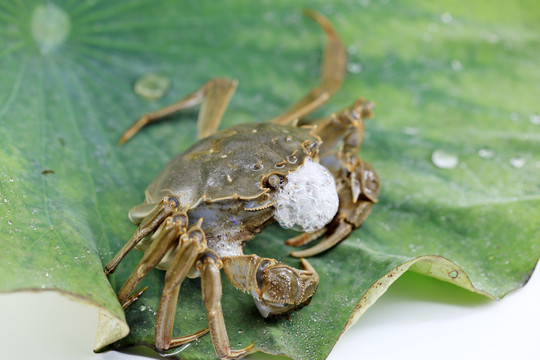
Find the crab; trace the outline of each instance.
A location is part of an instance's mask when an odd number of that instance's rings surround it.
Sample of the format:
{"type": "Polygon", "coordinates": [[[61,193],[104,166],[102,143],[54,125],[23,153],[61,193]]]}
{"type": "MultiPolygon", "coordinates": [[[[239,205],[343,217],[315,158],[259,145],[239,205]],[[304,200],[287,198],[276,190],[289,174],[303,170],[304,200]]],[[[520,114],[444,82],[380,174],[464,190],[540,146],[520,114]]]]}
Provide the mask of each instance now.
{"type": "Polygon", "coordinates": [[[357,156],[364,133],[364,119],[372,116],[373,103],[360,98],[346,109],[321,120],[309,121],[305,117],[327,101],[340,87],[344,77],[346,61],[344,46],[324,16],[309,9],[306,14],[317,22],[325,32],[326,40],[320,85],[281,115],[265,123],[251,123],[234,126],[218,132],[219,123],[238,82],[225,78],[214,78],[185,98],[160,110],[145,114],[122,135],[120,143],[127,141],[144,126],[186,108],[201,105],[198,121],[198,142],[172,160],[146,189],[144,202],[129,210],[129,219],[138,226],[131,238],[105,267],[106,274],[112,273],[124,257],[135,247],[145,253],[116,296],[125,308],[142,294],[135,289],[152,268],[167,270],[156,320],[155,348],[161,352],[197,339],[209,331],[217,357],[224,359],[237,359],[249,353],[254,344],[239,350],[231,349],[222,312],[221,301],[222,293],[220,269],[236,288],[251,293],[259,312],[265,317],[289,313],[308,304],[317,289],[319,278],[316,271],[305,258],[324,252],[339,243],[363,223],[377,200],[380,187],[379,177],[371,165],[357,156]],[[297,269],[272,259],[243,253],[244,244],[275,220],[283,227],[299,230],[301,234],[286,241],[290,246],[302,246],[324,236],[318,244],[307,249],[290,253],[294,257],[300,258],[303,269],[297,269]],[[207,310],[208,328],[183,337],[173,337],[173,325],[180,287],[186,277],[195,278],[200,277],[203,301],[207,310]]]}

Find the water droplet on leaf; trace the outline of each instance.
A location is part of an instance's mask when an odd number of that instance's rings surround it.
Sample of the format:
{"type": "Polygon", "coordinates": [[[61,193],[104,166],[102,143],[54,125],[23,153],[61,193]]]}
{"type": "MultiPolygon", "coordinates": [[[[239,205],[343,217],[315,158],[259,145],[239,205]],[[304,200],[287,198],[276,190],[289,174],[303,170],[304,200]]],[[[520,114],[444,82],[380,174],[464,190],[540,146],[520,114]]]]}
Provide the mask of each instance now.
{"type": "Polygon", "coordinates": [[[478,155],[482,158],[486,159],[490,159],[494,157],[495,153],[494,150],[493,150],[489,148],[483,148],[478,150],[478,155]]]}
{"type": "Polygon", "coordinates": [[[525,165],[526,161],[524,158],[520,157],[510,158],[510,163],[513,167],[518,168],[523,168],[525,165]]]}
{"type": "Polygon", "coordinates": [[[51,3],[43,5],[38,5],[33,11],[31,19],[31,30],[34,40],[42,55],[46,55],[63,44],[68,37],[71,27],[70,19],[67,13],[62,9],[51,3]]]}
{"type": "Polygon", "coordinates": [[[419,131],[417,128],[411,127],[406,127],[404,128],[403,129],[403,133],[407,135],[413,136],[418,135],[419,131]]]}
{"type": "Polygon", "coordinates": [[[432,160],[433,164],[439,168],[446,169],[451,169],[456,167],[458,163],[458,157],[455,155],[451,153],[447,152],[443,150],[435,150],[432,154],[432,160]]]}
{"type": "Polygon", "coordinates": [[[539,125],[540,123],[540,115],[536,114],[531,114],[529,117],[529,119],[532,124],[539,125]]]}
{"type": "Polygon", "coordinates": [[[352,63],[352,62],[347,64],[347,69],[350,73],[357,74],[361,72],[362,70],[362,65],[358,63],[352,63]]]}
{"type": "Polygon", "coordinates": [[[138,79],[135,84],[134,91],[140,96],[148,100],[152,101],[160,99],[166,93],[170,86],[170,79],[162,75],[156,74],[147,74],[138,79]]]}
{"type": "Polygon", "coordinates": [[[451,65],[451,67],[454,71],[458,72],[462,70],[463,68],[463,67],[462,63],[458,60],[452,60],[451,65]]]}
{"type": "Polygon", "coordinates": [[[453,19],[451,14],[447,12],[443,12],[445,13],[441,14],[441,21],[446,24],[450,23],[452,20],[453,19]]]}

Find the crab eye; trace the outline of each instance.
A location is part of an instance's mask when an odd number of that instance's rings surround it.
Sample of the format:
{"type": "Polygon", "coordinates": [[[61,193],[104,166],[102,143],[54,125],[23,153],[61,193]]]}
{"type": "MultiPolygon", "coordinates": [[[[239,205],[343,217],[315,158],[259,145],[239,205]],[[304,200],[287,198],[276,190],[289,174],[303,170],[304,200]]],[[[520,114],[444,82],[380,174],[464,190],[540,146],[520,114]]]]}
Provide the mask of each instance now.
{"type": "Polygon", "coordinates": [[[281,181],[280,177],[279,176],[275,174],[271,174],[268,178],[267,180],[267,184],[271,187],[273,188],[277,188],[280,185],[281,181]]]}

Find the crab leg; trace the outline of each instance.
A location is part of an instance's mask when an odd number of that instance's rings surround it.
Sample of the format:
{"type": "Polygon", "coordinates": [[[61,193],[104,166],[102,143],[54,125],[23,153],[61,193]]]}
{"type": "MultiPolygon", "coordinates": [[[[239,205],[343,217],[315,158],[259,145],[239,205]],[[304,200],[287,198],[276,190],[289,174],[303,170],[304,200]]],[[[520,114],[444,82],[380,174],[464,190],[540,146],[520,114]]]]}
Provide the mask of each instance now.
{"type": "MultiPolygon", "coordinates": [[[[346,179],[346,185],[339,194],[340,207],[337,214],[327,228],[326,236],[319,243],[308,249],[291,253],[292,256],[300,258],[313,256],[323,252],[329,249],[337,244],[347,237],[355,229],[361,226],[364,221],[370,213],[373,206],[376,203],[380,188],[380,182],[378,176],[369,163],[366,163],[357,158],[348,161],[348,175],[346,179]]],[[[295,246],[294,240],[292,241],[291,245],[295,246]]]]}
{"type": "Polygon", "coordinates": [[[289,239],[286,241],[286,245],[293,246],[295,246],[293,247],[305,245],[315,240],[326,233],[329,230],[326,226],[321,229],[314,232],[308,233],[303,233],[293,238],[289,239]]]}
{"type": "Polygon", "coordinates": [[[199,140],[216,132],[226,108],[237,86],[238,82],[227,78],[215,78],[206,83],[194,92],[188,95],[179,101],[160,109],[143,115],[120,137],[119,144],[123,144],[137,133],[141,129],[147,125],[160,120],[179,111],[202,104],[198,119],[198,134],[199,140]]]}
{"type": "Polygon", "coordinates": [[[208,328],[187,336],[172,338],[173,327],[178,297],[181,285],[188,273],[192,268],[198,257],[206,248],[206,240],[203,232],[200,226],[203,219],[190,228],[187,233],[181,236],[178,250],[165,276],[165,285],[162,294],[156,320],[155,342],[156,348],[160,351],[179,346],[194,340],[206,334],[209,330],[208,328]]]}
{"type": "Polygon", "coordinates": [[[245,356],[253,347],[254,343],[240,350],[231,350],[229,341],[223,317],[221,302],[222,290],[220,275],[220,268],[223,266],[221,260],[211,252],[208,252],[198,261],[197,266],[201,274],[202,289],[203,295],[203,300],[207,309],[207,317],[213,344],[216,354],[222,359],[236,359],[245,356]]]}
{"type": "Polygon", "coordinates": [[[151,244],[144,254],[138,265],[131,274],[118,293],[117,297],[122,304],[129,300],[130,295],[143,278],[147,275],[150,270],[156,266],[167,253],[177,242],[183,232],[185,231],[187,223],[187,215],[184,213],[178,213],[165,219],[152,236],[153,240],[151,244]]]}
{"type": "Polygon", "coordinates": [[[344,46],[326,18],[318,12],[305,9],[304,14],[312,18],[322,27],[325,32],[327,37],[327,41],[324,53],[321,75],[321,81],[319,86],[313,89],[303,98],[280,115],[272,119],[272,122],[280,124],[286,124],[291,122],[296,119],[299,119],[309,114],[325,103],[341,86],[345,74],[346,62],[346,54],[344,46]]]}
{"type": "Polygon", "coordinates": [[[124,257],[145,237],[157,228],[164,220],[167,217],[179,209],[180,201],[175,196],[167,196],[159,203],[153,211],[144,218],[137,229],[134,234],[130,239],[112,259],[105,265],[105,272],[107,275],[113,272],[124,257]]]}

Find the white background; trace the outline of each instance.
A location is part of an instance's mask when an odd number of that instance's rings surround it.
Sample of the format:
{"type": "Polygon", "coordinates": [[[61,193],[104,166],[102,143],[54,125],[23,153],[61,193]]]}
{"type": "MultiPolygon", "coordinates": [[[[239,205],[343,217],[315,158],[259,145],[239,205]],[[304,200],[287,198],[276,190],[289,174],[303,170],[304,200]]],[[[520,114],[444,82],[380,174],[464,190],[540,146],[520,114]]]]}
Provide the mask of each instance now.
{"type": "MultiPolygon", "coordinates": [[[[360,319],[340,340],[329,356],[329,360],[348,359],[398,359],[402,360],[443,359],[540,359],[540,271],[536,271],[527,285],[508,295],[499,302],[492,301],[445,283],[416,274],[404,274],[360,319]]],[[[147,357],[116,352],[97,354],[92,352],[97,320],[97,310],[74,302],[54,293],[0,294],[0,359],[79,360],[141,360],[147,357]]],[[[280,360],[286,358],[255,354],[249,360],[280,360]]]]}

